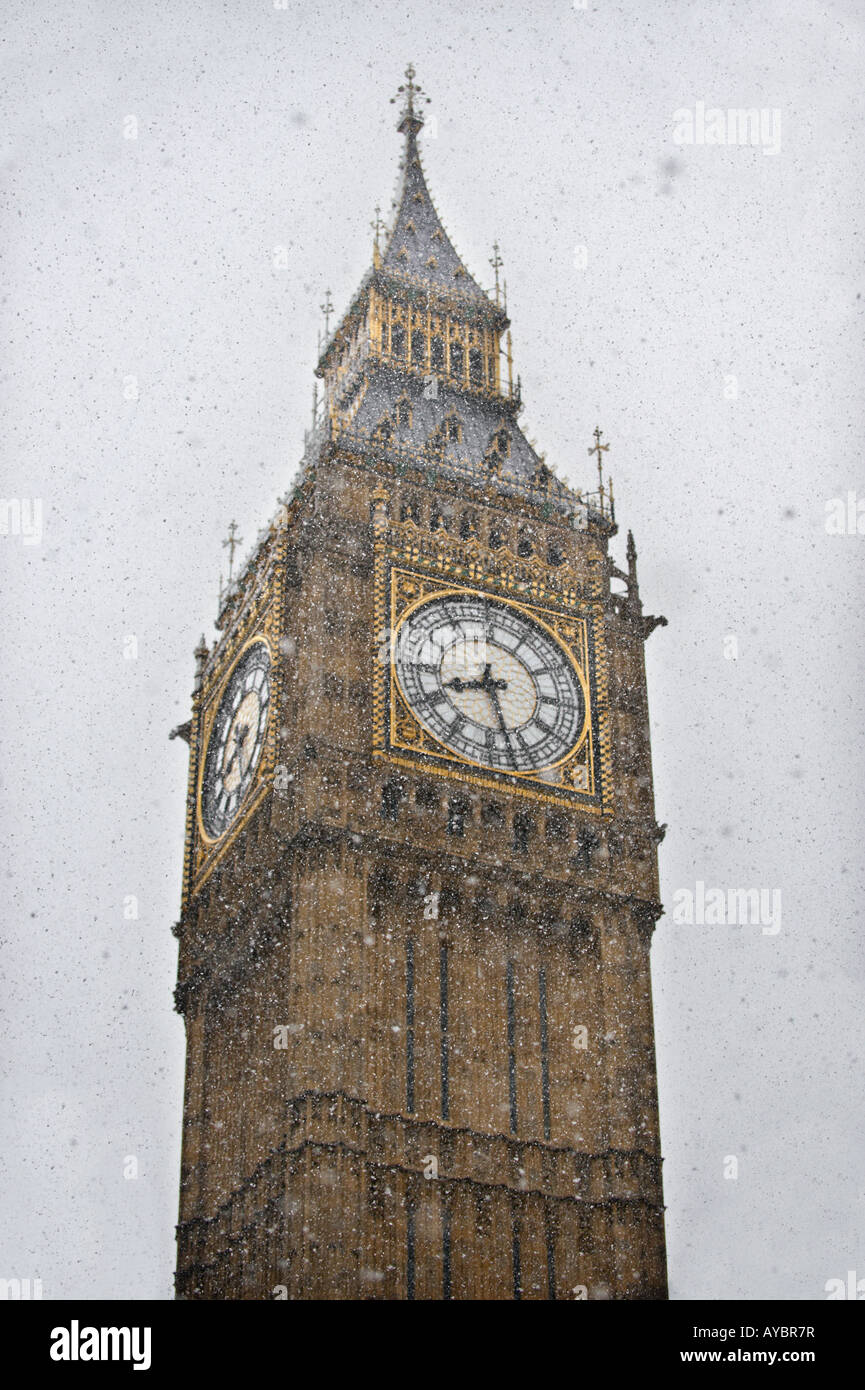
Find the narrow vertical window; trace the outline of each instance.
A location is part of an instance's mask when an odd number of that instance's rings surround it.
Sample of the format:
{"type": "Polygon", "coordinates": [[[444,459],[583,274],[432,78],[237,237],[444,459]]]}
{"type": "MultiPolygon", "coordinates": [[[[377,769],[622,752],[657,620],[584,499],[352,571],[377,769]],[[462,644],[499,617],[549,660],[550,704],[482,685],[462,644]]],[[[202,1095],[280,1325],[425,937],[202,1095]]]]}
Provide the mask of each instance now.
{"type": "Polygon", "coordinates": [[[441,1071],[441,1113],[444,1120],[449,1119],[449,1071],[448,1006],[448,970],[447,945],[443,943],[440,950],[440,1023],[441,1045],[440,1057],[441,1071]]]}
{"type": "Polygon", "coordinates": [[[508,961],[506,976],[507,998],[507,1031],[508,1053],[509,1093],[510,1128],[512,1133],[517,1134],[517,1088],[515,1034],[514,961],[508,961]]]}
{"type": "Polygon", "coordinates": [[[514,816],[513,825],[513,849],[515,853],[527,854],[529,850],[529,843],[533,828],[533,823],[531,818],[527,813],[519,812],[514,816]]]}
{"type": "Polygon", "coordinates": [[[408,1301],[414,1300],[415,1296],[415,1213],[413,1203],[409,1202],[407,1206],[406,1223],[406,1296],[408,1301]]]}
{"type": "Polygon", "coordinates": [[[410,937],[406,944],[406,1106],[408,1115],[415,1112],[415,1083],[414,1060],[415,1020],[415,980],[414,957],[414,942],[410,937]]]}
{"type": "Polygon", "coordinates": [[[389,781],[382,787],[381,800],[381,817],[394,822],[398,821],[403,792],[402,786],[394,781],[389,781]]]}
{"type": "Polygon", "coordinates": [[[547,996],[545,966],[539,968],[539,1003],[540,1025],[542,1105],[544,1139],[549,1141],[551,1137],[548,1037],[547,996]]]}
{"type": "Polygon", "coordinates": [[[549,1209],[546,1209],[545,1215],[546,1256],[547,1260],[548,1298],[552,1301],[556,1301],[556,1277],[554,1237],[555,1233],[553,1222],[549,1209]]]}
{"type": "Polygon", "coordinates": [[[513,1299],[520,1302],[522,1296],[521,1271],[521,1251],[519,1219],[515,1212],[513,1216],[512,1241],[513,1281],[513,1299]]]}
{"type": "Polygon", "coordinates": [[[451,798],[448,804],[448,813],[447,830],[449,834],[460,837],[464,836],[466,820],[470,810],[470,803],[463,797],[451,798]]]}

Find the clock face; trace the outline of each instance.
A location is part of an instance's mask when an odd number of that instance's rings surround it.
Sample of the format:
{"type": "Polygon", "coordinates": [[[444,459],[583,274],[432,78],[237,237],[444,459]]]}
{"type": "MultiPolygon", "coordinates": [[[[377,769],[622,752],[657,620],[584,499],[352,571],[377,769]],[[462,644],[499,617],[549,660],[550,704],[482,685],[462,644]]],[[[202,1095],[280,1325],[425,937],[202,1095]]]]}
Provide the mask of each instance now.
{"type": "Polygon", "coordinates": [[[545,627],[521,610],[481,595],[461,593],[433,597],[413,609],[399,628],[394,660],[398,684],[415,717],[437,741],[466,760],[500,771],[518,773],[537,772],[560,763],[575,749],[585,732],[586,700],[581,681],[567,651],[545,627]]]}
{"type": "Polygon", "coordinates": [[[215,839],[224,834],[234,820],[250,786],[262,752],[266,732],[270,694],[270,652],[265,642],[257,642],[246,649],[233,669],[221,698],[211,730],[204,767],[201,802],[203,824],[208,835],[215,839]]]}

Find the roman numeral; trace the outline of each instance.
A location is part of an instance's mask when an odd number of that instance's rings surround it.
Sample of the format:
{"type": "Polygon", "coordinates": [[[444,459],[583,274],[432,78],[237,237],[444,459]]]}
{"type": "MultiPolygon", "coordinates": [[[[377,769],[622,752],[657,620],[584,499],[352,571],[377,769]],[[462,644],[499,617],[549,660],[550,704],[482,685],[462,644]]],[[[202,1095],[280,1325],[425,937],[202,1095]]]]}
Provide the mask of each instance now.
{"type": "Polygon", "coordinates": [[[427,691],[421,690],[417,696],[417,702],[435,708],[443,704],[448,703],[447,698],[443,692],[439,690],[427,691]]]}

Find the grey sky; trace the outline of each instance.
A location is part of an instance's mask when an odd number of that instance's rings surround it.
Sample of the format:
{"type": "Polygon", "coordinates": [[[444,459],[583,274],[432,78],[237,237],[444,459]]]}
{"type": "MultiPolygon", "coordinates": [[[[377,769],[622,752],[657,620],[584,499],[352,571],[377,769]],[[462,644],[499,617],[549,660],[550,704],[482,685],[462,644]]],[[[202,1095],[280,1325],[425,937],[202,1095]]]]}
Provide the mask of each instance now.
{"type": "Polygon", "coordinates": [[[863,11],[853,0],[636,3],[371,4],[106,0],[62,9],[7,0],[2,68],[2,497],[43,499],[42,544],[0,535],[4,616],[2,675],[4,1116],[2,1277],[41,1277],[46,1296],[171,1297],[184,1034],[172,1007],[183,839],[187,747],[166,737],[188,715],[195,641],[211,629],[229,520],[250,545],[295,471],[310,410],[316,335],[326,286],[341,312],[371,259],[370,218],[393,197],[400,146],[389,101],[410,58],[433,102],[422,152],[431,191],[460,255],[484,285],[494,238],[502,245],[526,428],[561,476],[579,487],[593,478],[587,451],[595,424],[605,430],[622,534],[634,528],[644,604],[670,620],[647,644],[658,818],[670,827],[660,855],[665,903],[653,960],[672,1297],[820,1299],[827,1279],[865,1268],[861,1126],[862,920],[863,537],[825,534],[825,501],[865,487],[863,472],[861,198],[863,11]],[[708,886],[782,889],[782,931],[673,924],[673,893],[700,881],[708,886]],[[780,110],[780,149],[674,144],[674,112],[697,105],[780,110]],[[126,1156],[138,1157],[139,1178],[123,1178],[126,1156]]]}

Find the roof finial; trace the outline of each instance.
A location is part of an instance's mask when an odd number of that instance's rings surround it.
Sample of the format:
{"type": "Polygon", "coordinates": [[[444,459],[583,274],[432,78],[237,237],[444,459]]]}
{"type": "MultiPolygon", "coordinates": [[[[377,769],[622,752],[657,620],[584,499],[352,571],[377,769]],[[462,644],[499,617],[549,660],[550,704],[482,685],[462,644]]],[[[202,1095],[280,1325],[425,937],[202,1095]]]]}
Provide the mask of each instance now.
{"type": "Polygon", "coordinates": [[[325,320],[325,325],[324,338],[326,343],[329,335],[329,319],[334,310],[331,298],[331,291],[327,289],[324,303],[319,306],[325,320]]]}
{"type": "Polygon", "coordinates": [[[229,535],[227,539],[223,541],[223,548],[229,548],[229,568],[228,587],[231,587],[232,579],[234,554],[236,549],[242,544],[242,538],[237,537],[236,533],[237,529],[237,525],[235,521],[231,521],[229,528],[229,535]]]}
{"type": "MultiPolygon", "coordinates": [[[[201,690],[204,669],[209,653],[205,638],[203,634],[194,653],[195,663],[195,678],[193,688],[194,694],[201,690]]],[[[178,734],[183,737],[187,736],[182,732],[183,726],[180,726],[170,734],[170,738],[174,738],[178,734]]]]}
{"type": "Polygon", "coordinates": [[[637,575],[637,552],[632,531],[628,530],[626,551],[628,567],[628,592],[630,598],[635,599],[639,598],[639,591],[637,575]]]}
{"type": "Polygon", "coordinates": [[[369,224],[374,233],[374,242],[375,250],[379,251],[379,237],[381,232],[385,229],[386,225],[382,220],[380,216],[381,208],[377,205],[374,210],[375,214],[374,221],[369,224]]]}
{"type": "Polygon", "coordinates": [[[380,215],[381,211],[380,206],[375,207],[375,214],[374,221],[369,224],[374,233],[373,262],[375,270],[379,268],[381,263],[381,254],[379,238],[381,233],[386,230],[386,223],[381,219],[380,215]]]}
{"type": "Polygon", "coordinates": [[[599,486],[602,499],[604,490],[603,475],[603,464],[602,453],[610,448],[610,444],[600,444],[602,433],[597,425],[594,432],[595,446],[587,451],[591,455],[597,453],[598,458],[599,486]]]}
{"type": "Polygon", "coordinates": [[[489,262],[490,266],[494,269],[495,279],[495,295],[496,305],[500,304],[499,270],[502,266],[503,262],[499,254],[499,245],[496,240],[493,244],[493,256],[489,262]]]}
{"type": "Polygon", "coordinates": [[[414,83],[416,73],[412,63],[410,63],[405,71],[406,83],[399,86],[397,96],[391,98],[391,104],[395,103],[402,97],[404,104],[399,124],[397,128],[401,132],[405,131],[411,134],[417,134],[423,124],[423,117],[415,108],[415,98],[429,103],[431,99],[425,94],[419,84],[414,83]]]}

